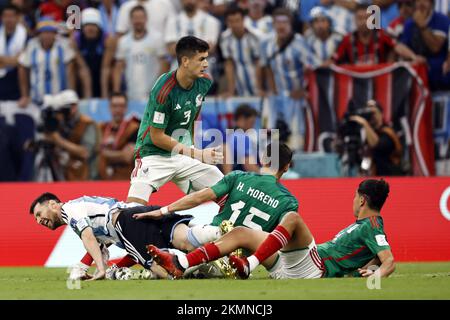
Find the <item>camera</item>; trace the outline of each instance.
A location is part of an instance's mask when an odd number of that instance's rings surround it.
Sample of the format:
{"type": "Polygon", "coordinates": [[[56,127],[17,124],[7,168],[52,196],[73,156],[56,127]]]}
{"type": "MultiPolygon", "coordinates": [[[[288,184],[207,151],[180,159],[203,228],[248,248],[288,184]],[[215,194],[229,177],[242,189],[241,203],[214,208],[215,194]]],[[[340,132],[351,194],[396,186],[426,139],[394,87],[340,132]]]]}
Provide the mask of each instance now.
{"type": "MultiPolygon", "coordinates": [[[[349,100],[347,111],[342,121],[339,125],[337,132],[338,138],[338,142],[336,145],[337,152],[339,153],[345,171],[347,171],[354,167],[360,168],[363,160],[363,153],[364,141],[362,140],[361,131],[362,128],[360,124],[350,119],[353,116],[357,115],[365,119],[370,123],[373,116],[373,112],[370,107],[361,108],[357,109],[353,100],[349,100]]],[[[344,174],[348,176],[348,172],[344,174]]]]}

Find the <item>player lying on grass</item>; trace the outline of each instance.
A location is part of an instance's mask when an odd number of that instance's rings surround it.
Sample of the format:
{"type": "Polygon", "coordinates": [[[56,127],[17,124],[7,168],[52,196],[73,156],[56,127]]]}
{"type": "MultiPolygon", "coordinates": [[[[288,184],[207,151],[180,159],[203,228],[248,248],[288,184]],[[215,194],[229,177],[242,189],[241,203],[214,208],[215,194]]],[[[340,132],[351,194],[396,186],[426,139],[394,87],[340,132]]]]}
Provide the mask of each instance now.
{"type": "Polygon", "coordinates": [[[240,278],[248,278],[251,272],[261,263],[269,270],[270,276],[277,279],[300,278],[339,277],[356,272],[361,276],[366,277],[374,273],[368,267],[375,264],[380,265],[379,275],[383,277],[389,276],[395,269],[394,259],[383,228],[383,220],[380,215],[380,211],[384,204],[389,192],[389,185],[383,180],[368,179],[360,183],[353,200],[353,212],[357,221],[338,233],[334,239],[316,247],[313,236],[300,216],[295,212],[288,212],[272,233],[268,234],[261,231],[238,227],[225,235],[214,243],[210,243],[191,252],[185,256],[177,256],[159,249],[154,245],[148,245],[148,250],[155,260],[172,275],[176,278],[181,277],[186,268],[214,260],[229,254],[238,248],[246,248],[255,253],[248,258],[231,255],[230,262],[237,270],[240,278]]]}
{"type": "MultiPolygon", "coordinates": [[[[135,262],[150,270],[158,277],[166,277],[167,273],[163,269],[152,263],[152,257],[148,254],[145,246],[149,243],[154,243],[166,248],[177,248],[181,250],[193,250],[194,248],[187,239],[188,231],[203,230],[209,228],[202,226],[190,228],[186,226],[193,217],[189,215],[173,215],[157,221],[151,220],[139,221],[131,217],[134,213],[158,209],[158,206],[142,206],[120,202],[111,198],[85,196],[62,204],[56,195],[49,193],[44,193],[33,201],[30,208],[30,213],[33,214],[38,224],[42,225],[52,230],[64,225],[69,225],[81,239],[87,251],[93,258],[97,267],[97,273],[92,279],[101,279],[105,276],[107,260],[103,258],[100,244],[107,246],[113,244],[126,250],[135,262]]],[[[221,236],[212,234],[211,242],[221,236]]],[[[203,238],[205,242],[208,242],[207,238],[203,238]]]]}

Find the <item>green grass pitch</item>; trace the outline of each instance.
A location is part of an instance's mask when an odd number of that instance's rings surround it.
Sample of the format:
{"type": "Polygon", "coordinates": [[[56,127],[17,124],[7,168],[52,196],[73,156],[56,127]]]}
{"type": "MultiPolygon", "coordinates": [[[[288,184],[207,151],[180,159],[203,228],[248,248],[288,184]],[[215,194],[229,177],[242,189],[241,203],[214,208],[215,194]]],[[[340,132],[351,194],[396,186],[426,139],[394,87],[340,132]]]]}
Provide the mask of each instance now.
{"type": "Polygon", "coordinates": [[[353,278],[303,280],[273,280],[267,279],[267,273],[260,268],[250,280],[180,280],[176,281],[162,280],[146,281],[142,280],[124,281],[112,281],[82,282],[80,290],[68,290],[66,280],[67,274],[64,268],[0,268],[0,299],[157,299],[198,299],[202,300],[211,299],[261,299],[265,300],[288,299],[450,299],[450,262],[445,263],[398,263],[396,271],[390,278],[381,280],[381,289],[368,289],[366,285],[366,279],[353,278]]]}

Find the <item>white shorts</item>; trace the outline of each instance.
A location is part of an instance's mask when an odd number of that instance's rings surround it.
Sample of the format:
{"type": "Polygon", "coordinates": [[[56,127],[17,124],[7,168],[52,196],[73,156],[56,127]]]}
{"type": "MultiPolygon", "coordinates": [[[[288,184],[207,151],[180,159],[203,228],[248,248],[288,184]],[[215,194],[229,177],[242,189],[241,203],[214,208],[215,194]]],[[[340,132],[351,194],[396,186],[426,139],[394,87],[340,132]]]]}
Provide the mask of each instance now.
{"type": "Polygon", "coordinates": [[[154,190],[156,191],[169,181],[173,182],[186,194],[192,191],[197,191],[215,184],[223,178],[222,172],[215,166],[203,163],[198,160],[181,154],[168,157],[153,155],[142,158],[135,161],[135,167],[131,175],[131,185],[129,190],[128,197],[138,198],[147,201],[154,190]]]}
{"type": "Polygon", "coordinates": [[[324,268],[317,250],[317,248],[314,239],[307,248],[284,252],[279,250],[279,257],[276,263],[269,271],[270,277],[274,279],[308,279],[321,278],[324,272],[324,268]]]}

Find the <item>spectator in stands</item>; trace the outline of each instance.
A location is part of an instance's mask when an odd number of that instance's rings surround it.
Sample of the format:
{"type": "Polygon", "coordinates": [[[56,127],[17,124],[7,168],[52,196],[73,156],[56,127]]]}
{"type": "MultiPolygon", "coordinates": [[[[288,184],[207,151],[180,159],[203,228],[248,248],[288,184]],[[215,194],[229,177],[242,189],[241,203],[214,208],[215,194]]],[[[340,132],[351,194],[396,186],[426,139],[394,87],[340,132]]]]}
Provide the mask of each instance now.
{"type": "Polygon", "coordinates": [[[227,136],[226,145],[224,148],[224,155],[226,160],[222,167],[224,175],[234,170],[238,170],[255,172],[259,172],[258,157],[256,141],[257,141],[256,131],[254,130],[256,119],[258,115],[257,111],[247,104],[242,104],[235,110],[234,117],[235,126],[232,134],[227,136]]]}
{"type": "Polygon", "coordinates": [[[122,76],[125,71],[125,81],[128,99],[136,101],[147,101],[151,89],[158,76],[168,71],[169,66],[165,57],[166,53],[163,41],[162,35],[153,30],[147,30],[147,13],[143,6],[135,6],[130,12],[132,31],[120,38],[116,54],[116,63],[114,68],[113,81],[113,91],[120,91],[122,84],[122,76]]]}
{"type": "Polygon", "coordinates": [[[412,17],[406,21],[404,31],[401,40],[404,43],[417,54],[426,57],[429,68],[429,81],[431,90],[448,89],[450,86],[450,75],[444,75],[442,70],[447,54],[447,37],[450,21],[448,17],[433,10],[433,0],[415,0],[415,9],[412,17]]]}
{"type": "Polygon", "coordinates": [[[114,36],[116,31],[117,22],[118,14],[119,9],[114,0],[101,0],[101,2],[97,9],[100,11],[101,19],[101,27],[106,37],[107,36],[114,36]]]}
{"type": "Polygon", "coordinates": [[[86,76],[84,76],[80,79],[82,83],[89,83],[89,93],[85,95],[86,99],[92,97],[97,98],[101,97],[101,70],[105,47],[106,36],[102,28],[101,16],[99,10],[92,8],[87,8],[82,11],[81,18],[81,32],[75,33],[74,40],[74,46],[81,56],[83,61],[81,62],[86,65],[89,70],[86,76]]]}
{"type": "Polygon", "coordinates": [[[0,182],[7,181],[17,181],[19,177],[19,172],[21,168],[21,164],[23,149],[18,140],[18,134],[13,126],[8,125],[3,117],[0,117],[0,164],[1,162],[0,171],[0,182]]]}
{"type": "Polygon", "coordinates": [[[355,30],[355,26],[354,15],[352,11],[345,7],[341,5],[342,1],[328,0],[320,0],[320,5],[325,8],[328,12],[333,21],[333,27],[335,32],[339,33],[343,36],[355,30]]]}
{"type": "Polygon", "coordinates": [[[22,107],[26,107],[29,103],[31,94],[31,101],[39,105],[43,100],[44,94],[54,94],[68,88],[75,89],[75,79],[74,62],[75,52],[71,47],[68,40],[57,36],[57,26],[53,20],[43,19],[38,23],[36,31],[38,35],[29,41],[25,50],[19,57],[19,78],[21,97],[18,103],[22,107]]]}
{"type": "Polygon", "coordinates": [[[112,93],[110,100],[110,110],[112,118],[111,122],[103,123],[100,126],[102,135],[99,156],[99,178],[105,180],[128,180],[134,165],[134,151],[139,125],[139,121],[134,117],[126,117],[127,107],[127,98],[125,94],[121,93],[112,93]]]}
{"type": "Polygon", "coordinates": [[[372,113],[370,120],[366,120],[364,117],[357,115],[350,116],[350,120],[356,122],[361,125],[363,130],[365,131],[366,143],[370,151],[372,160],[372,165],[369,172],[373,175],[383,176],[402,175],[401,163],[403,148],[399,138],[393,129],[383,122],[383,117],[382,110],[379,104],[373,100],[368,100],[367,107],[372,113]]]}
{"type": "Polygon", "coordinates": [[[311,27],[313,32],[306,39],[307,42],[315,55],[320,61],[324,62],[330,59],[335,52],[338,46],[342,39],[342,36],[338,33],[334,32],[333,27],[333,22],[328,12],[324,8],[320,7],[316,7],[311,10],[310,18],[311,16],[311,27]]]}
{"type": "Polygon", "coordinates": [[[54,145],[57,149],[57,153],[59,156],[59,161],[63,168],[64,172],[64,176],[67,181],[89,180],[97,177],[97,167],[96,160],[100,136],[97,124],[87,116],[80,113],[78,104],[79,99],[75,91],[71,90],[64,90],[58,96],[57,100],[61,110],[67,110],[66,116],[61,118],[62,114],[59,114],[59,123],[58,130],[44,134],[46,141],[54,145]]]}
{"type": "Polygon", "coordinates": [[[166,26],[168,19],[176,14],[176,12],[171,1],[165,0],[129,0],[121,5],[118,13],[116,29],[116,34],[120,36],[131,30],[130,12],[135,6],[140,5],[145,8],[148,17],[147,22],[147,30],[152,31],[156,31],[164,35],[166,26]]]}
{"type": "Polygon", "coordinates": [[[450,27],[449,25],[448,38],[448,51],[447,58],[444,64],[443,65],[443,71],[444,75],[450,73],[450,27]]]}
{"type": "Polygon", "coordinates": [[[1,12],[0,39],[0,101],[15,101],[20,98],[20,94],[18,78],[18,58],[20,53],[25,49],[27,38],[27,32],[25,27],[19,23],[19,9],[13,5],[6,5],[1,12]]]}
{"type": "Polygon", "coordinates": [[[412,15],[414,11],[414,0],[401,0],[397,1],[398,4],[399,16],[392,21],[389,25],[387,29],[387,31],[391,37],[398,39],[403,32],[404,28],[404,24],[412,15]]]}
{"type": "Polygon", "coordinates": [[[260,31],[264,36],[270,36],[273,32],[273,21],[271,16],[266,14],[265,12],[267,4],[267,0],[250,0],[250,4],[248,13],[245,17],[244,21],[246,28],[253,28],[260,31]]]}
{"type": "Polygon", "coordinates": [[[392,38],[382,29],[369,29],[367,25],[367,20],[369,15],[366,10],[366,5],[358,5],[355,12],[355,17],[356,31],[346,35],[340,44],[333,58],[334,62],[348,64],[374,64],[383,63],[395,60],[395,53],[406,59],[416,61],[423,61],[423,59],[417,55],[411,50],[403,44],[397,42],[392,38]]]}
{"type": "MultiPolygon", "coordinates": [[[[283,8],[279,8],[274,11],[273,16],[275,32],[274,36],[263,42],[261,51],[260,66],[263,70],[259,71],[262,76],[258,77],[259,82],[259,88],[266,87],[269,94],[282,94],[290,97],[294,99],[300,99],[304,98],[305,94],[303,79],[304,68],[317,66],[321,63],[314,55],[310,47],[302,36],[293,32],[292,23],[292,16],[289,10],[283,8]],[[265,84],[261,81],[267,81],[265,84]]],[[[265,92],[261,88],[259,92],[265,92]]]]}
{"type": "Polygon", "coordinates": [[[32,29],[33,31],[36,24],[35,10],[34,12],[34,10],[32,1],[24,0],[11,0],[10,3],[11,4],[15,6],[19,9],[20,22],[27,30],[29,35],[30,34],[32,29]]]}
{"type": "Polygon", "coordinates": [[[221,47],[222,55],[225,60],[225,74],[227,86],[227,90],[225,96],[229,97],[237,94],[239,96],[252,96],[257,94],[257,80],[256,67],[259,58],[260,44],[260,35],[252,29],[246,28],[244,24],[244,11],[235,5],[231,5],[227,9],[225,13],[226,22],[228,29],[221,34],[221,39],[220,43],[221,47]]]}
{"type": "Polygon", "coordinates": [[[196,0],[182,0],[183,10],[181,13],[171,16],[168,20],[164,36],[167,47],[167,50],[171,57],[175,58],[175,49],[176,43],[181,37],[189,35],[198,37],[208,42],[210,49],[210,54],[215,52],[216,45],[220,34],[220,22],[213,16],[203,11],[199,10],[196,0]]]}

